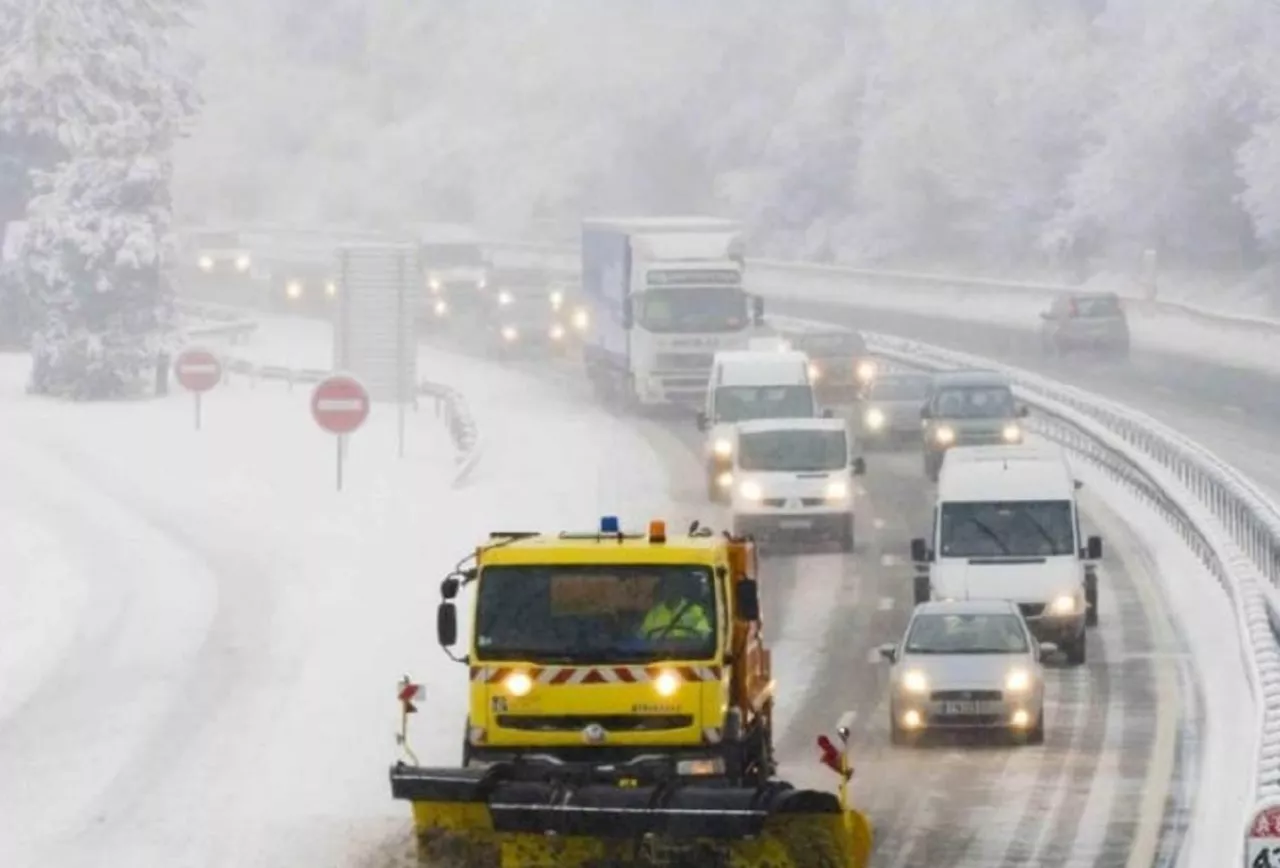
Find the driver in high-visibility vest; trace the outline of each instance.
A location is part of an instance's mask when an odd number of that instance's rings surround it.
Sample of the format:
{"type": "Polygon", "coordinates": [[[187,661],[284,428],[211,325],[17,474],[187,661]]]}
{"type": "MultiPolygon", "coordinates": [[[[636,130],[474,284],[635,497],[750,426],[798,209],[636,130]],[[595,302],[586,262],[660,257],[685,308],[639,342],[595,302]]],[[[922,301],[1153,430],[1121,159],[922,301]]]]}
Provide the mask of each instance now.
{"type": "Polygon", "coordinates": [[[655,602],[646,615],[639,630],[641,636],[647,639],[680,638],[702,639],[712,635],[713,629],[704,600],[708,597],[705,582],[696,575],[677,573],[665,577],[659,587],[655,602]]]}

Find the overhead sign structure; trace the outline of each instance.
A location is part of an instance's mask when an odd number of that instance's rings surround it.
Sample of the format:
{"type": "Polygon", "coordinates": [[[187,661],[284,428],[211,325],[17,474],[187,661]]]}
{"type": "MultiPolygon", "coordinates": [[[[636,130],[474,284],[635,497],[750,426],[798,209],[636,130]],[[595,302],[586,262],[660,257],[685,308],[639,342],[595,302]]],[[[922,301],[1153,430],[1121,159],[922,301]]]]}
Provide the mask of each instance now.
{"type": "Polygon", "coordinates": [[[362,243],[342,246],[337,253],[338,301],[334,326],[334,369],[351,372],[367,385],[372,401],[395,402],[399,408],[399,451],[404,455],[405,407],[416,402],[417,363],[415,319],[426,298],[424,281],[418,263],[417,249],[411,244],[383,243],[362,243]]]}
{"type": "Polygon", "coordinates": [[[317,384],[312,393],[310,405],[313,418],[323,430],[337,436],[336,467],[337,490],[341,491],[343,486],[344,438],[360,428],[368,418],[371,410],[371,402],[369,392],[359,380],[349,374],[334,374],[317,384]]]}
{"type": "Polygon", "coordinates": [[[202,393],[212,390],[221,382],[224,371],[221,359],[213,352],[204,348],[192,347],[179,354],[174,365],[175,376],[181,386],[194,395],[195,423],[196,430],[200,430],[202,423],[202,393]]]}
{"type": "Polygon", "coordinates": [[[1245,868],[1280,868],[1280,799],[1271,798],[1261,801],[1255,808],[1246,839],[1245,868]]]}

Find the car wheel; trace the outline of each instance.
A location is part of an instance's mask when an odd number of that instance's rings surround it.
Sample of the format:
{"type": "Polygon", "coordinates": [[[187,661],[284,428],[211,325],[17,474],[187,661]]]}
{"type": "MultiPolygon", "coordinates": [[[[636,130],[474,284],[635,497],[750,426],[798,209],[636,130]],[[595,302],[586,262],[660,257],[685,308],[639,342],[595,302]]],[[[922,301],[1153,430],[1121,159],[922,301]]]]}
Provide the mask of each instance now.
{"type": "Polygon", "coordinates": [[[1080,666],[1085,664],[1087,660],[1087,632],[1082,632],[1079,636],[1070,642],[1064,645],[1063,649],[1068,665],[1073,666],[1080,666]]]}
{"type": "Polygon", "coordinates": [[[918,605],[929,601],[931,597],[931,591],[929,575],[916,575],[913,581],[913,594],[914,604],[918,605]]]}
{"type": "Polygon", "coordinates": [[[1020,743],[1026,745],[1043,745],[1045,736],[1044,725],[1044,716],[1042,709],[1034,727],[1029,730],[1014,733],[1015,740],[1020,743]]]}

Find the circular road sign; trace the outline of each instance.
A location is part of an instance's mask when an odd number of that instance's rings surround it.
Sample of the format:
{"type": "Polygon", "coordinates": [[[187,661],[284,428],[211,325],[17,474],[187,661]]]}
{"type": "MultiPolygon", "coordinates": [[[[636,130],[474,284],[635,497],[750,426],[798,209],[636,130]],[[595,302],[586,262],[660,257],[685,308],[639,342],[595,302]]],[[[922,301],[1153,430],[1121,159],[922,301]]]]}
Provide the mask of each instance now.
{"type": "Polygon", "coordinates": [[[215,388],[221,381],[223,374],[222,362],[216,354],[204,348],[187,348],[177,358],[174,366],[176,379],[188,391],[202,393],[215,388]]]}
{"type": "Polygon", "coordinates": [[[364,423],[370,413],[370,401],[367,389],[357,380],[349,375],[335,374],[318,383],[311,396],[311,409],[313,417],[320,427],[331,434],[342,435],[354,432],[364,423]]]}

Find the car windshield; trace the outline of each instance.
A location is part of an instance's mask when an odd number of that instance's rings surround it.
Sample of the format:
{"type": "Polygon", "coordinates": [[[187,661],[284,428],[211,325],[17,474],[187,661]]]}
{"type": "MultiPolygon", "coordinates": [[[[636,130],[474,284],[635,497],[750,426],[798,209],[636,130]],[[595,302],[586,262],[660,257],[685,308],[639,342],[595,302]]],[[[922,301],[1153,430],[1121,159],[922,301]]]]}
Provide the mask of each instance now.
{"type": "Polygon", "coordinates": [[[706,567],[678,565],[550,565],[508,566],[487,566],[481,571],[476,606],[475,658],[482,660],[515,660],[546,663],[645,663],[669,659],[706,660],[714,657],[716,645],[716,602],[712,574],[706,567]],[[650,615],[659,605],[671,616],[664,618],[650,615]]]}
{"type": "Polygon", "coordinates": [[[966,614],[922,614],[913,619],[905,644],[905,652],[909,654],[1024,654],[1029,652],[1028,640],[1021,620],[1013,614],[970,613],[966,614]]]}
{"type": "Polygon", "coordinates": [[[740,469],[752,471],[805,472],[831,471],[841,469],[849,465],[846,437],[844,431],[822,430],[790,430],[747,433],[740,436],[738,462],[740,469]]]}
{"type": "Polygon", "coordinates": [[[749,324],[746,295],[741,286],[682,286],[669,288],[649,289],[635,296],[635,316],[637,325],[647,331],[657,333],[718,333],[743,331],[749,324]]]}
{"type": "Polygon", "coordinates": [[[961,387],[949,386],[937,390],[934,416],[947,419],[992,418],[1012,418],[1015,414],[1015,403],[1011,390],[1006,386],[961,387]]]}
{"type": "Polygon", "coordinates": [[[1122,312],[1118,297],[1112,296],[1091,296],[1073,299],[1073,309],[1076,316],[1083,318],[1112,318],[1120,316],[1122,312]]]}
{"type": "Polygon", "coordinates": [[[422,244],[421,249],[422,262],[426,268],[481,267],[485,264],[483,251],[477,245],[470,243],[453,243],[451,244],[422,244]]]}
{"type": "Polygon", "coordinates": [[[980,502],[945,502],[940,509],[940,555],[947,557],[977,558],[998,557],[1041,557],[1070,555],[1076,552],[1076,539],[1072,505],[1068,500],[1046,501],[980,502]]]}
{"type": "Polygon", "coordinates": [[[811,418],[816,415],[812,388],[808,385],[786,386],[717,386],[714,399],[714,413],[716,421],[729,423],[757,419],[780,418],[811,418]]]}
{"type": "Polygon", "coordinates": [[[825,358],[837,357],[842,358],[863,356],[867,354],[866,343],[858,332],[793,335],[790,339],[793,347],[806,353],[812,357],[825,358]]]}
{"type": "Polygon", "coordinates": [[[889,375],[873,381],[869,394],[870,400],[895,401],[905,401],[918,400],[923,402],[929,395],[931,380],[927,377],[904,377],[889,375]]]}

